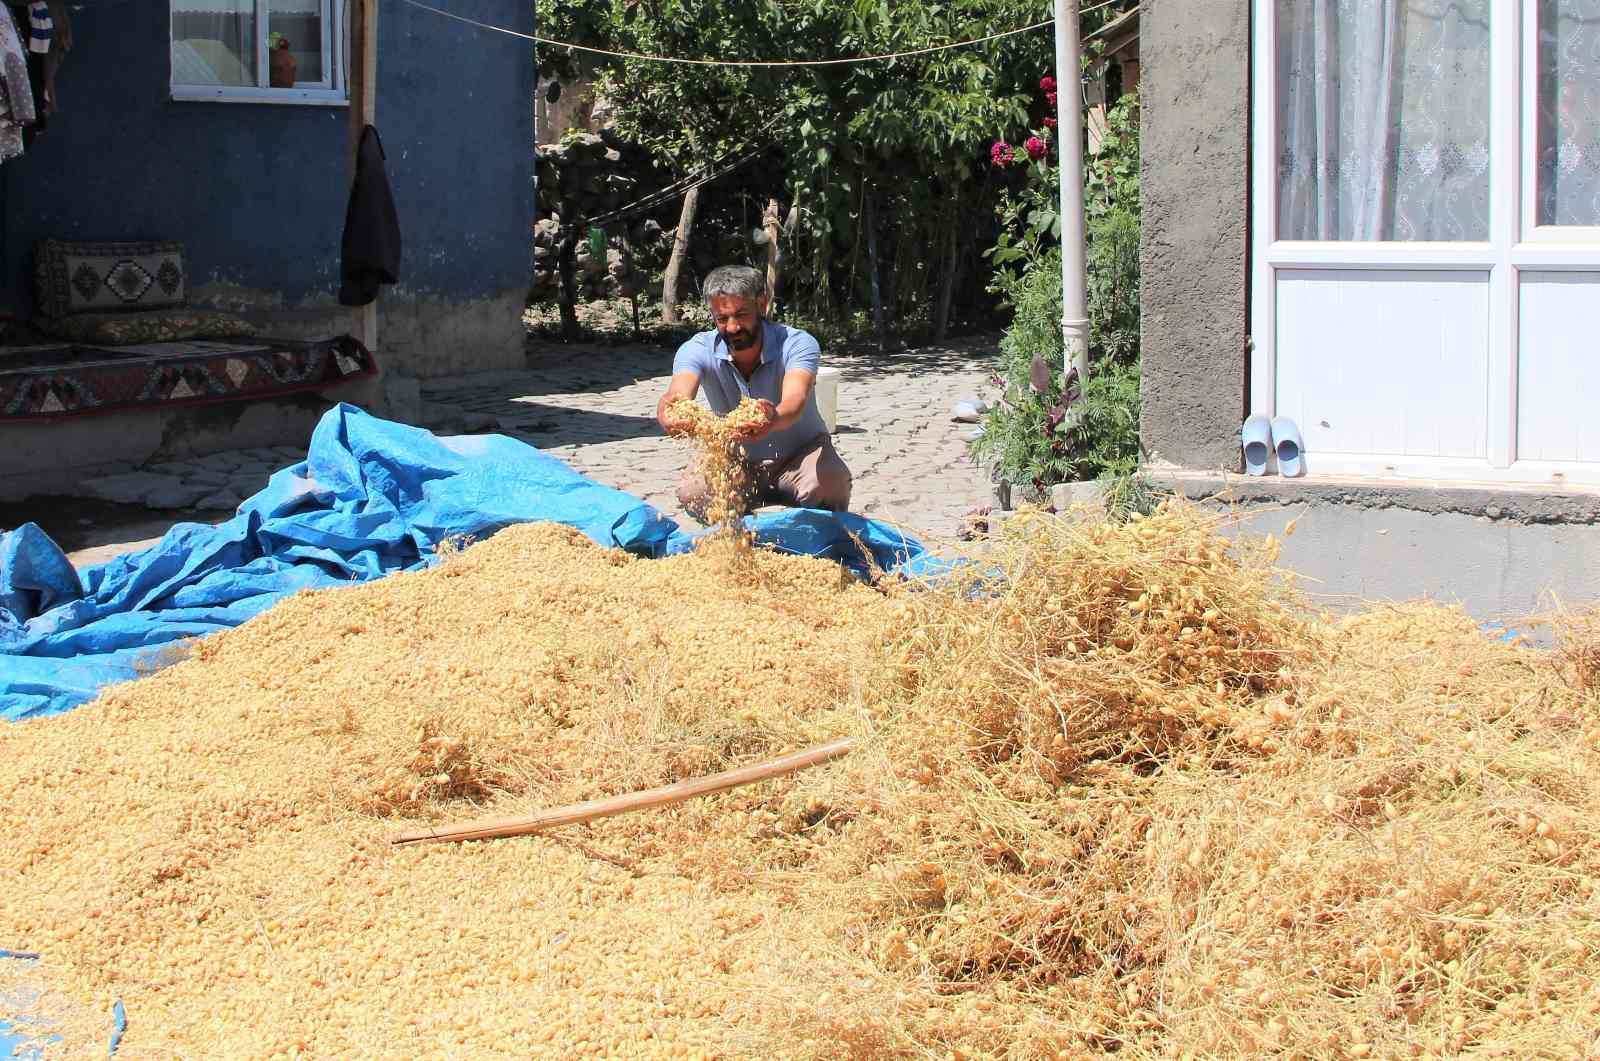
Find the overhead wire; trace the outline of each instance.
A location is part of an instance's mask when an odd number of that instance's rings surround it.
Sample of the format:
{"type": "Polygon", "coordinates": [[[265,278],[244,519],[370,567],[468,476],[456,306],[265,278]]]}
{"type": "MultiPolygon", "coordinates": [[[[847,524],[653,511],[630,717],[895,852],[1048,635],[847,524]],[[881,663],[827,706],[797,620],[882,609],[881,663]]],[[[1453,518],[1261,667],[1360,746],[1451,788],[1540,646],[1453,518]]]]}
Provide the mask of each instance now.
{"type": "MultiPolygon", "coordinates": [[[[970,46],[1017,35],[1054,24],[1052,19],[971,39],[898,52],[852,57],[804,60],[721,60],[668,56],[606,49],[548,38],[479,21],[414,0],[401,1],[419,9],[483,29],[551,46],[617,58],[696,65],[745,67],[800,67],[839,65],[890,60],[970,46]]],[[[703,171],[701,176],[684,178],[625,205],[591,219],[590,223],[618,220],[661,204],[752,162],[767,149],[760,148],[712,172],[703,171]]],[[[1104,0],[1079,11],[1079,15],[1104,8],[1127,0],[1104,0]]]]}
{"type": "MultiPolygon", "coordinates": [[[[590,223],[619,220],[650,209],[672,200],[694,188],[709,183],[754,161],[770,148],[760,147],[714,170],[709,166],[701,170],[699,174],[692,174],[604,214],[588,219],[590,223]]],[[[756,135],[765,132],[777,119],[776,115],[756,131],[756,135]]]]}
{"type": "MultiPolygon", "coordinates": [[[[1053,25],[1054,18],[1020,27],[965,40],[889,53],[825,59],[766,59],[732,60],[680,57],[607,49],[544,37],[486,23],[414,0],[401,0],[413,7],[484,29],[555,47],[616,58],[695,65],[741,67],[808,67],[842,65],[891,60],[970,46],[1017,35],[1053,25]]],[[[1099,4],[1083,9],[1080,13],[1104,7],[1125,0],[1104,0],[1099,4]]]]}

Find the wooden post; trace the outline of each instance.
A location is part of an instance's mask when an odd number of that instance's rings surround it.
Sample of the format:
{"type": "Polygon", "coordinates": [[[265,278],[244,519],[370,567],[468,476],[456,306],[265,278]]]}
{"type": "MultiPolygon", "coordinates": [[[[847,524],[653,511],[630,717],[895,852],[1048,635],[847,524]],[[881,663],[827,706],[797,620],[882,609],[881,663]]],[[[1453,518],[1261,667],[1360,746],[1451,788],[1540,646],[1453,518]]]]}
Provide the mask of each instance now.
{"type": "Polygon", "coordinates": [[[632,319],[632,339],[636,342],[640,340],[639,293],[638,278],[634,271],[635,266],[630,227],[625,224],[621,235],[624,273],[629,282],[632,319]]]}
{"type": "Polygon", "coordinates": [[[872,313],[879,351],[883,352],[887,345],[884,303],[880,279],[880,268],[876,229],[876,212],[874,208],[875,197],[870,190],[864,194],[864,222],[866,230],[869,274],[869,287],[872,313]]]}
{"type": "Polygon", "coordinates": [[[671,252],[663,280],[662,303],[662,319],[667,325],[680,323],[678,289],[682,270],[690,251],[692,231],[697,210],[701,186],[697,183],[690,186],[685,195],[671,252]]]}
{"type": "MultiPolygon", "coordinates": [[[[366,125],[375,124],[377,95],[377,9],[379,0],[350,0],[350,69],[347,73],[347,84],[350,97],[349,115],[352,177],[363,131],[366,125]]],[[[378,339],[378,323],[377,304],[375,300],[352,310],[352,335],[376,354],[378,339]]]]}
{"type": "Polygon", "coordinates": [[[767,281],[769,298],[771,299],[771,311],[775,311],[779,278],[780,244],[781,231],[780,208],[776,199],[769,199],[763,218],[763,226],[767,236],[767,281]]]}
{"type": "Polygon", "coordinates": [[[936,342],[943,342],[946,337],[952,308],[958,249],[957,229],[961,215],[963,187],[958,185],[952,204],[950,219],[947,229],[947,246],[944,258],[944,268],[935,309],[934,336],[936,342]]]}

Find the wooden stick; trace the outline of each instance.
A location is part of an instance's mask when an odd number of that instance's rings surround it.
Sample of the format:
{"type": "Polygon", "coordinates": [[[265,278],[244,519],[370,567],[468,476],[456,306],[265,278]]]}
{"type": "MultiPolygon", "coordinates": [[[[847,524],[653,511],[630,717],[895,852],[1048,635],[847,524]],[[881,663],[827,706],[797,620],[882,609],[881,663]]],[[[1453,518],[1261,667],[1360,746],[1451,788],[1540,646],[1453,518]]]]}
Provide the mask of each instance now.
{"type": "Polygon", "coordinates": [[[561,826],[585,822],[605,817],[679,803],[698,797],[804,769],[846,754],[852,747],[851,739],[843,739],[759,763],[647,790],[553,808],[527,816],[469,821],[435,828],[426,827],[398,834],[390,839],[395,845],[433,841],[460,841],[522,836],[561,826]]]}

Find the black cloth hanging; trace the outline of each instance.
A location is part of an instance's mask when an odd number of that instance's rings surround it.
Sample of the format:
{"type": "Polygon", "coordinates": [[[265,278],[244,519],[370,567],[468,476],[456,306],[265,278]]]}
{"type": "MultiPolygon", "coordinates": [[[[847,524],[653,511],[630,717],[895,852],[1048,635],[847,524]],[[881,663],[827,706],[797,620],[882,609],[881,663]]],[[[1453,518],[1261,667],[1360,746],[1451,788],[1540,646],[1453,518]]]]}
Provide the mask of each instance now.
{"type": "Polygon", "coordinates": [[[342,251],[340,303],[347,306],[362,306],[376,300],[380,284],[393,284],[398,281],[401,252],[401,238],[397,213],[386,173],[385,156],[377,130],[370,124],[365,126],[358,150],[355,175],[348,204],[342,240],[342,251]]]}

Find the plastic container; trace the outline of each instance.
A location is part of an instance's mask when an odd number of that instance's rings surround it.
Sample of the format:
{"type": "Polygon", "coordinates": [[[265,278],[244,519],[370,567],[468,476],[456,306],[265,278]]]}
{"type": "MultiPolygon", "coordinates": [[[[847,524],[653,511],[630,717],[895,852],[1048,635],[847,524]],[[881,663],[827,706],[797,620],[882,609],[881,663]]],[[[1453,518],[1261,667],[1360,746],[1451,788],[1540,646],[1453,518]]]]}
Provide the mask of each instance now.
{"type": "Polygon", "coordinates": [[[837,430],[837,410],[840,369],[824,366],[819,367],[814,387],[817,406],[826,429],[831,434],[837,430]]]}

